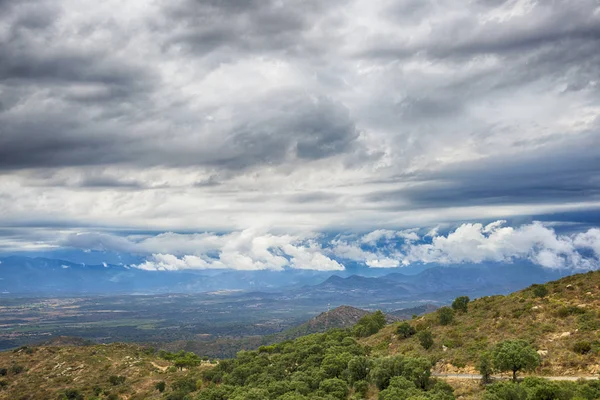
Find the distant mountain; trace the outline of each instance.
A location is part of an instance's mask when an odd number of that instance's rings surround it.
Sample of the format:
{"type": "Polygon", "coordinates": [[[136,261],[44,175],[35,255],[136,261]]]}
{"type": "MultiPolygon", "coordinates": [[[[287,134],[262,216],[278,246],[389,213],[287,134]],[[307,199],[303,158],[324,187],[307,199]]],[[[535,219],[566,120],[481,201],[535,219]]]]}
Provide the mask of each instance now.
{"type": "Polygon", "coordinates": [[[520,289],[534,283],[541,283],[560,278],[563,274],[559,271],[546,269],[530,264],[500,264],[469,266],[433,267],[412,275],[395,272],[380,277],[368,277],[356,274],[348,276],[346,270],[332,276],[330,272],[298,270],[288,269],[284,271],[235,271],[231,270],[213,271],[149,271],[114,264],[87,265],[56,259],[12,256],[0,258],[0,296],[62,296],[86,294],[116,294],[195,293],[228,290],[238,290],[251,292],[244,296],[269,298],[273,301],[290,301],[299,302],[317,309],[344,304],[372,309],[383,308],[390,310],[418,305],[424,301],[440,304],[450,301],[455,295],[468,295],[472,297],[494,294],[503,294],[520,289]]]}
{"type": "Polygon", "coordinates": [[[0,295],[18,295],[55,296],[76,294],[157,293],[192,293],[222,290],[275,290],[285,287],[294,288],[318,283],[329,277],[330,273],[315,271],[291,270],[284,273],[277,271],[148,271],[122,265],[108,264],[90,265],[49,258],[32,258],[20,256],[0,257],[0,295]]]}
{"type": "Polygon", "coordinates": [[[355,275],[348,277],[332,276],[320,284],[306,287],[293,291],[282,293],[282,299],[306,300],[328,302],[332,305],[347,304],[358,307],[392,309],[397,304],[417,304],[425,301],[435,304],[446,304],[458,296],[465,295],[476,297],[498,294],[504,294],[521,289],[535,283],[542,283],[562,277],[565,273],[528,264],[508,264],[471,267],[436,267],[425,270],[415,275],[406,275],[399,273],[392,273],[381,277],[369,278],[355,275]]]}
{"type": "MultiPolygon", "coordinates": [[[[338,328],[346,328],[354,326],[361,318],[372,313],[366,310],[344,305],[329,311],[322,313],[308,321],[296,327],[291,328],[279,333],[272,335],[275,341],[287,340],[314,333],[324,332],[329,329],[338,328]]],[[[393,316],[387,319],[389,323],[399,320],[393,316]]]]}

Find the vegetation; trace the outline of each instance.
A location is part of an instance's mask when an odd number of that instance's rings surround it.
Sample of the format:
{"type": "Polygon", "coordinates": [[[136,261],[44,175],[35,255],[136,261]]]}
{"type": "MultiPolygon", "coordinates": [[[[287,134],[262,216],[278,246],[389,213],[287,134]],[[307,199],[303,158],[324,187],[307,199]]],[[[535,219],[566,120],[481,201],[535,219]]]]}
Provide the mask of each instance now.
{"type": "Polygon", "coordinates": [[[327,331],[260,347],[255,351],[240,351],[235,358],[212,363],[193,353],[185,351],[171,352],[125,344],[73,346],[48,346],[21,348],[0,354],[0,399],[19,399],[24,398],[70,400],[123,400],[243,400],[286,400],[431,399],[542,400],[546,399],[575,400],[600,398],[600,382],[552,382],[536,377],[525,377],[520,383],[516,380],[526,372],[535,371],[536,375],[561,374],[563,365],[570,368],[566,375],[590,375],[588,367],[597,365],[600,346],[597,330],[589,328],[599,325],[597,290],[600,285],[600,273],[591,273],[545,284],[548,292],[543,298],[535,294],[536,286],[511,295],[488,297],[472,301],[455,299],[454,305],[415,319],[385,326],[385,316],[380,312],[362,316],[354,327],[327,331]],[[506,371],[512,373],[514,382],[499,382],[484,386],[476,386],[469,396],[453,381],[454,387],[432,378],[432,370],[440,372],[480,371],[484,381],[492,381],[492,374],[506,371]],[[443,321],[441,316],[449,312],[451,322],[443,321]]]}
{"type": "Polygon", "coordinates": [[[448,325],[452,323],[454,319],[454,312],[452,308],[448,307],[443,307],[438,310],[439,319],[439,323],[442,325],[448,325]]]}
{"type": "Polygon", "coordinates": [[[406,322],[402,322],[398,327],[396,333],[402,338],[408,338],[416,334],[416,329],[408,323],[406,322]]]}
{"type": "Polygon", "coordinates": [[[434,345],[433,336],[430,330],[424,330],[418,333],[418,338],[421,345],[425,350],[428,350],[434,345]]]}
{"type": "Polygon", "coordinates": [[[371,314],[366,315],[360,319],[354,328],[354,335],[358,337],[365,337],[370,336],[376,333],[386,325],[386,320],[385,315],[379,310],[371,314]]]}
{"type": "Polygon", "coordinates": [[[522,371],[531,371],[538,367],[540,363],[540,357],[536,351],[526,342],[522,340],[508,340],[497,344],[492,352],[493,365],[496,370],[501,372],[506,371],[511,371],[513,375],[513,381],[517,382],[517,372],[522,371]]]}
{"type": "Polygon", "coordinates": [[[600,381],[557,382],[534,377],[527,377],[521,383],[507,382],[500,382],[487,386],[482,398],[485,400],[590,400],[600,399],[600,381]]]}
{"type": "Polygon", "coordinates": [[[455,299],[452,304],[452,309],[453,309],[458,312],[462,312],[464,313],[468,312],[468,305],[471,299],[467,296],[460,296],[455,299]]]}

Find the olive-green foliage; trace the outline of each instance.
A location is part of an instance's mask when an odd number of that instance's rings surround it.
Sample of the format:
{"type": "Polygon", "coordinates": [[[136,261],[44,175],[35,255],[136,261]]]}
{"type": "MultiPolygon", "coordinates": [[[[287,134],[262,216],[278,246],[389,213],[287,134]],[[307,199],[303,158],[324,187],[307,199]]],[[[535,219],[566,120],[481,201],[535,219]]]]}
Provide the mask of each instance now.
{"type": "Polygon", "coordinates": [[[471,299],[467,296],[460,296],[455,299],[452,304],[452,309],[453,309],[458,312],[462,312],[466,313],[468,310],[468,305],[471,299]]]}
{"type": "Polygon", "coordinates": [[[443,307],[438,310],[439,323],[442,325],[448,325],[452,323],[454,319],[454,312],[452,308],[448,307],[443,307]]]}
{"type": "Polygon", "coordinates": [[[109,383],[114,386],[116,386],[124,383],[126,379],[126,377],[124,376],[117,376],[113,375],[109,377],[109,383]]]}
{"type": "Polygon", "coordinates": [[[594,331],[600,329],[600,320],[599,320],[596,312],[590,311],[583,314],[579,315],[578,320],[578,329],[581,331],[594,331]]]}
{"type": "Polygon", "coordinates": [[[412,382],[415,386],[423,389],[427,387],[431,373],[430,370],[431,366],[431,362],[424,358],[418,358],[406,357],[402,355],[391,357],[386,357],[375,359],[370,373],[370,380],[380,389],[386,389],[390,381],[394,377],[401,376],[412,382]]]}
{"type": "Polygon", "coordinates": [[[420,343],[423,348],[427,350],[431,348],[434,345],[433,336],[430,330],[423,330],[418,333],[418,338],[420,343]]]}
{"type": "Polygon", "coordinates": [[[164,381],[160,381],[155,384],[156,391],[157,389],[161,394],[166,388],[166,383],[164,381]]]}
{"type": "Polygon", "coordinates": [[[354,332],[355,336],[360,337],[365,337],[370,336],[376,333],[385,326],[386,322],[384,314],[379,310],[371,314],[365,316],[360,319],[354,327],[354,332]]]}
{"type": "Polygon", "coordinates": [[[84,400],[84,395],[77,390],[75,389],[67,389],[57,398],[60,400],[84,400]]]}
{"type": "Polygon", "coordinates": [[[519,384],[512,382],[501,382],[487,386],[483,399],[486,400],[592,400],[600,398],[600,381],[557,382],[535,377],[527,377],[519,384]]]}
{"type": "Polygon", "coordinates": [[[8,371],[10,374],[17,375],[23,372],[26,369],[22,365],[14,364],[9,367],[8,371]]]}
{"type": "Polygon", "coordinates": [[[201,358],[193,352],[186,352],[182,350],[176,353],[170,353],[163,350],[159,351],[158,356],[168,361],[172,361],[174,366],[182,370],[185,368],[190,368],[199,365],[201,362],[201,358]]]}
{"type": "Polygon", "coordinates": [[[335,329],[322,334],[314,334],[274,345],[267,351],[240,351],[235,359],[222,361],[213,368],[202,373],[203,383],[204,388],[194,395],[194,399],[203,400],[224,400],[251,399],[250,395],[266,400],[287,400],[346,399],[351,388],[355,388],[353,398],[359,398],[368,392],[370,383],[384,390],[395,377],[402,377],[413,385],[415,392],[428,396],[432,388],[430,377],[431,362],[427,359],[404,356],[386,357],[370,357],[368,348],[359,344],[352,337],[355,331],[335,329]]]}
{"type": "Polygon", "coordinates": [[[478,366],[479,373],[482,375],[482,379],[483,383],[488,383],[493,372],[493,368],[492,357],[489,352],[485,352],[481,354],[478,366]]]}
{"type": "Polygon", "coordinates": [[[327,379],[321,382],[319,386],[319,390],[337,399],[343,400],[346,399],[348,392],[348,386],[345,380],[335,378],[327,379]]]}
{"type": "Polygon", "coordinates": [[[364,356],[354,356],[348,363],[347,367],[348,371],[348,379],[351,383],[359,381],[363,381],[367,378],[371,365],[371,364],[368,358],[364,356]]]}
{"type": "Polygon", "coordinates": [[[534,370],[540,363],[540,356],[526,341],[520,340],[506,340],[496,345],[492,352],[492,356],[494,368],[499,371],[512,371],[513,375],[513,380],[516,381],[517,377],[517,372],[522,371],[534,370]]]}
{"type": "Polygon", "coordinates": [[[591,343],[587,341],[577,341],[573,346],[573,351],[579,354],[586,354],[590,352],[592,348],[591,343]]]}
{"type": "Polygon", "coordinates": [[[412,336],[416,333],[416,329],[413,326],[406,322],[402,322],[398,327],[396,332],[400,337],[404,338],[408,338],[412,336]]]}
{"type": "Polygon", "coordinates": [[[565,306],[558,308],[555,313],[557,317],[563,318],[567,317],[571,315],[576,315],[585,314],[586,310],[582,308],[575,306],[565,306]]]}
{"type": "Polygon", "coordinates": [[[533,286],[532,284],[533,292],[534,296],[536,297],[543,298],[543,297],[547,296],[548,292],[546,285],[540,284],[534,284],[533,286]]]}

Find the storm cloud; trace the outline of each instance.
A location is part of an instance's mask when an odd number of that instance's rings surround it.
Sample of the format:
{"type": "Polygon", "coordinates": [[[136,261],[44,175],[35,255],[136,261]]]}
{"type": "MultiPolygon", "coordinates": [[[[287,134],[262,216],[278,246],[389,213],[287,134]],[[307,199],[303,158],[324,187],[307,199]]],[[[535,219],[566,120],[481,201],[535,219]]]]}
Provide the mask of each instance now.
{"type": "MultiPolygon", "coordinates": [[[[412,228],[429,230],[439,225],[458,227],[465,222],[542,217],[546,222],[563,212],[589,213],[600,208],[600,6],[596,0],[542,2],[533,0],[423,1],[410,0],[294,1],[187,0],[146,2],[29,0],[18,2],[0,1],[0,226],[8,228],[96,228],[100,231],[149,230],[156,232],[243,232],[254,229],[271,234],[305,235],[309,232],[366,232],[412,228]]],[[[317,250],[300,253],[289,247],[285,257],[302,265],[315,261],[317,250]]],[[[5,236],[11,248],[20,243],[64,243],[33,235],[29,242],[19,234],[18,240],[5,236]]],[[[377,261],[382,266],[402,264],[387,258],[377,261]]]]}

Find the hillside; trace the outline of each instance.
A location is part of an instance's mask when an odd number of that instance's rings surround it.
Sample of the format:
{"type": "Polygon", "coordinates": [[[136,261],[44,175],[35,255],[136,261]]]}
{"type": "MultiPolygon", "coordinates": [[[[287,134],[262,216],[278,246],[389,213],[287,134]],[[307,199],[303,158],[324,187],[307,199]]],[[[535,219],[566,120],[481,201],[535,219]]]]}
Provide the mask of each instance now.
{"type": "MultiPolygon", "coordinates": [[[[210,340],[182,341],[177,341],[166,345],[162,344],[156,345],[172,351],[180,349],[211,357],[221,358],[234,357],[237,352],[241,350],[250,350],[255,349],[262,345],[268,345],[286,340],[292,340],[302,336],[317,333],[324,332],[330,329],[339,328],[350,328],[366,315],[370,314],[369,311],[349,306],[339,306],[329,311],[324,312],[304,323],[295,327],[290,328],[278,333],[262,336],[252,336],[240,339],[226,338],[218,338],[210,340]]],[[[397,316],[386,314],[388,324],[400,320],[397,316]]]]}
{"type": "Polygon", "coordinates": [[[474,372],[474,367],[481,353],[497,342],[507,339],[526,339],[542,354],[542,363],[537,372],[546,375],[592,375],[600,373],[600,349],[600,272],[590,272],[568,277],[542,285],[536,285],[510,295],[484,297],[469,303],[467,313],[456,312],[452,323],[445,326],[440,324],[438,311],[408,322],[418,331],[430,329],[434,339],[434,345],[429,351],[422,348],[416,335],[407,339],[401,339],[396,333],[398,323],[387,326],[378,333],[361,341],[382,354],[409,354],[426,356],[437,362],[436,369],[441,372],[474,372]],[[575,343],[583,343],[585,349],[589,344],[589,351],[582,354],[573,350],[575,343]],[[538,287],[545,287],[548,293],[542,297],[535,296],[538,287]]]}
{"type": "MultiPolygon", "coordinates": [[[[161,394],[154,387],[157,382],[164,381],[169,385],[181,378],[183,374],[168,368],[172,363],[159,358],[150,350],[137,345],[115,343],[108,345],[98,345],[76,346],[72,345],[54,346],[25,347],[15,350],[0,353],[0,370],[7,367],[8,373],[0,379],[0,399],[14,400],[19,399],[36,400],[57,399],[67,389],[75,389],[86,398],[121,399],[137,400],[162,398],[161,394]],[[111,377],[125,377],[124,382],[111,382],[111,377]],[[21,366],[24,371],[15,373],[21,366]]],[[[197,368],[198,372],[209,366],[201,366],[197,368]]],[[[67,340],[65,343],[75,344],[67,340]]]]}
{"type": "MultiPolygon", "coordinates": [[[[76,399],[140,400],[144,399],[249,400],[384,399],[416,398],[433,400],[474,399],[530,399],[553,398],[590,400],[600,398],[599,382],[545,382],[535,378],[527,379],[521,384],[496,384],[486,388],[475,382],[449,381],[451,386],[430,376],[430,371],[445,373],[472,373],[480,355],[504,339],[525,339],[542,355],[542,363],[532,375],[580,377],[598,375],[600,314],[600,272],[590,272],[539,285],[505,296],[484,297],[470,302],[466,312],[455,312],[454,320],[445,326],[440,323],[440,310],[403,322],[395,322],[382,328],[371,336],[359,338],[357,329],[330,329],[324,333],[317,333],[239,353],[235,359],[222,361],[217,364],[199,363],[178,371],[172,354],[162,354],[141,346],[120,344],[77,346],[86,343],[66,338],[55,341],[62,346],[26,347],[0,354],[0,399],[76,399]],[[435,344],[426,351],[418,341],[418,334],[403,340],[396,332],[400,323],[409,324],[417,331],[431,330],[435,344]],[[488,392],[499,393],[508,387],[520,396],[496,395],[487,396],[488,392]],[[161,394],[155,385],[165,381],[165,391],[161,394]],[[552,397],[538,397],[543,392],[552,397]],[[587,342],[589,347],[575,345],[587,342]]],[[[325,328],[334,323],[348,324],[360,316],[377,316],[346,306],[320,315],[296,331],[325,328]]]]}

